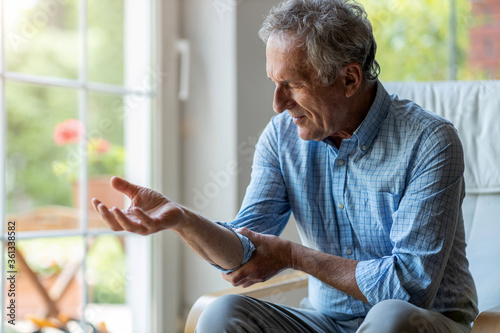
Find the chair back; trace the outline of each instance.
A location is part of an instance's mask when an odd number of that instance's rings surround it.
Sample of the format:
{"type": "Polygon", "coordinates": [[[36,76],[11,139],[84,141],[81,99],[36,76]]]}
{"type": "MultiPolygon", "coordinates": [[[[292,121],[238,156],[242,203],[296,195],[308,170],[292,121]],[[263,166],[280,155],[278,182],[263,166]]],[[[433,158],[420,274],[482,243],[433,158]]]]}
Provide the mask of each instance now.
{"type": "Polygon", "coordinates": [[[480,312],[500,304],[500,81],[445,81],[440,82],[385,83],[384,86],[389,94],[397,94],[400,99],[409,99],[423,107],[451,121],[457,129],[464,148],[466,195],[462,208],[467,240],[467,256],[472,274],[477,288],[480,312]]]}

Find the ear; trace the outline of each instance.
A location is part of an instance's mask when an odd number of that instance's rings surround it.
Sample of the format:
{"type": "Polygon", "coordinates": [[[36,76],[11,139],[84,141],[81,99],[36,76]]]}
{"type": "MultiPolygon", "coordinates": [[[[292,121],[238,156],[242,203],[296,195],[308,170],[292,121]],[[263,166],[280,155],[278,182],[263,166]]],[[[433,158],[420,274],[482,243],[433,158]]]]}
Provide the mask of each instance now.
{"type": "Polygon", "coordinates": [[[342,71],[344,78],[344,83],[345,97],[349,97],[353,96],[360,86],[363,78],[363,75],[361,67],[358,63],[352,62],[343,67],[342,71]]]}

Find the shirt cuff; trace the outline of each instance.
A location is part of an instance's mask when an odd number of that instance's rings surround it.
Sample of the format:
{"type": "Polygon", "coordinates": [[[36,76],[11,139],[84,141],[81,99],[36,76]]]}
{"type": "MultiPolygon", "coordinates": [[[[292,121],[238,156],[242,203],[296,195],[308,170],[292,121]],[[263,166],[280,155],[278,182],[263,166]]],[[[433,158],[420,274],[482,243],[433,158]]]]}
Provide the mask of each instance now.
{"type": "Polygon", "coordinates": [[[213,264],[210,264],[220,270],[222,273],[227,274],[237,269],[246,263],[251,257],[255,248],[253,244],[247,237],[242,235],[238,233],[234,230],[234,226],[230,223],[215,222],[215,223],[224,227],[230,230],[239,238],[243,248],[243,257],[241,265],[233,269],[228,270],[224,269],[217,265],[213,264]]]}
{"type": "Polygon", "coordinates": [[[407,301],[409,300],[410,296],[403,288],[396,272],[395,264],[396,258],[391,256],[388,256],[378,259],[363,261],[358,262],[355,272],[356,281],[360,290],[366,298],[369,304],[373,305],[385,299],[397,299],[407,301]]]}

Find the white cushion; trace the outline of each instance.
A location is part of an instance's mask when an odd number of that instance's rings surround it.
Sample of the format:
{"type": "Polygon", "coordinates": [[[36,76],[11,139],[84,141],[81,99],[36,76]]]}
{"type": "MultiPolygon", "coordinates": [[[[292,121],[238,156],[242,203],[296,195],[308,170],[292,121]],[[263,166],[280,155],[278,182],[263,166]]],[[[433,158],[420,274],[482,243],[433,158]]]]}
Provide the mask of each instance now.
{"type": "Polygon", "coordinates": [[[443,82],[387,83],[383,84],[390,95],[395,93],[401,98],[412,100],[423,107],[451,121],[457,129],[464,148],[466,169],[464,176],[468,193],[500,193],[500,81],[478,81],[474,82],[462,81],[445,81],[443,82]]]}

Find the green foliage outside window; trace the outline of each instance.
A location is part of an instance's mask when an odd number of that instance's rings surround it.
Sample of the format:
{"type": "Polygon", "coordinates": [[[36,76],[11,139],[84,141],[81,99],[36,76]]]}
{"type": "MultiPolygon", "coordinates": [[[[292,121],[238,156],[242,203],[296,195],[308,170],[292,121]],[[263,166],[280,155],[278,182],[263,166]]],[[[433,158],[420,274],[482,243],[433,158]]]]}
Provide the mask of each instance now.
{"type": "MultiPolygon", "coordinates": [[[[380,80],[385,81],[437,81],[450,79],[451,44],[452,36],[450,29],[451,1],[433,0],[407,1],[393,0],[360,0],[367,12],[373,28],[378,47],[376,58],[381,67],[380,80]]],[[[487,74],[472,70],[468,64],[467,59],[469,48],[469,30],[474,23],[474,19],[471,13],[471,0],[455,0],[455,14],[456,44],[454,53],[456,58],[457,79],[462,80],[485,79],[487,74]]]]}

